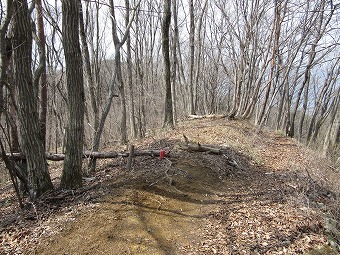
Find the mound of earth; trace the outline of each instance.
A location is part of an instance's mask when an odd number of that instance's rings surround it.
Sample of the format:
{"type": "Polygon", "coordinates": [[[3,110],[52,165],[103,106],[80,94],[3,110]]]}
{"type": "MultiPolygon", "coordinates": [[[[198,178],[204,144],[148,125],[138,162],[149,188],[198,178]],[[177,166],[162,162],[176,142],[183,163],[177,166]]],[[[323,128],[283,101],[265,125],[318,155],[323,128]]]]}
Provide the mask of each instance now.
{"type": "MultiPolygon", "coordinates": [[[[167,147],[172,151],[162,160],[156,157],[135,157],[131,172],[125,169],[125,159],[101,160],[95,175],[84,179],[84,188],[72,191],[56,190],[44,195],[36,204],[29,204],[22,212],[17,208],[14,195],[9,185],[1,188],[1,241],[0,254],[207,254],[304,254],[338,254],[328,245],[329,237],[325,221],[330,218],[339,222],[339,210],[340,174],[313,152],[297,144],[294,140],[266,131],[259,133],[250,124],[238,121],[213,120],[195,120],[182,123],[175,131],[160,131],[141,141],[134,141],[138,149],[159,149],[167,147]],[[192,141],[223,149],[224,154],[216,155],[205,152],[191,152],[180,148],[183,133],[192,141]],[[230,159],[236,163],[230,165],[230,159]]],[[[60,181],[61,163],[52,163],[50,167],[56,184],[60,181]]],[[[112,151],[118,148],[105,148],[112,151]]]]}

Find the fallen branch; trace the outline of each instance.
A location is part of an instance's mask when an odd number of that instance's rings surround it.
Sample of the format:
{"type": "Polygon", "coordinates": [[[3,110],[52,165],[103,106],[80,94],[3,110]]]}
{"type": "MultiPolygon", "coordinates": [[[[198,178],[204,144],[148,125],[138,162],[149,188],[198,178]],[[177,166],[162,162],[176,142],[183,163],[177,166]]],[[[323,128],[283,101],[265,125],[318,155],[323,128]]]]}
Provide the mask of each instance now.
{"type": "Polygon", "coordinates": [[[179,149],[186,150],[194,152],[207,152],[213,154],[219,155],[226,154],[227,152],[226,150],[218,148],[210,147],[206,145],[202,145],[198,143],[197,144],[189,143],[191,144],[187,143],[189,144],[179,146],[181,147],[179,149]]]}
{"type": "Polygon", "coordinates": [[[208,152],[212,154],[218,154],[216,155],[226,154],[227,152],[227,150],[220,148],[210,147],[212,146],[207,145],[203,145],[199,143],[196,143],[190,142],[188,138],[183,134],[184,139],[185,141],[185,145],[180,145],[180,147],[182,150],[186,150],[196,152],[208,152]]]}
{"type": "Polygon", "coordinates": [[[225,149],[221,148],[212,147],[208,145],[203,145],[199,143],[193,143],[189,141],[188,137],[183,134],[184,139],[185,141],[185,145],[180,145],[179,148],[183,150],[187,150],[193,152],[207,152],[211,154],[219,155],[223,155],[227,160],[227,164],[234,167],[238,167],[238,165],[236,161],[230,158],[226,155],[229,152],[225,149]]]}
{"type": "MultiPolygon", "coordinates": [[[[90,158],[101,159],[114,158],[125,157],[129,157],[130,153],[128,152],[97,152],[85,151],[83,154],[83,158],[90,158]]],[[[137,156],[150,156],[154,157],[160,155],[160,150],[142,150],[138,151],[134,151],[134,157],[137,156]]],[[[64,160],[65,156],[65,154],[58,154],[47,153],[45,154],[47,160],[56,161],[60,161],[64,160]]],[[[15,160],[13,161],[21,160],[26,158],[24,154],[22,153],[13,153],[11,154],[6,154],[10,160],[15,160]]],[[[169,151],[167,151],[166,154],[169,154],[169,151]]]]}

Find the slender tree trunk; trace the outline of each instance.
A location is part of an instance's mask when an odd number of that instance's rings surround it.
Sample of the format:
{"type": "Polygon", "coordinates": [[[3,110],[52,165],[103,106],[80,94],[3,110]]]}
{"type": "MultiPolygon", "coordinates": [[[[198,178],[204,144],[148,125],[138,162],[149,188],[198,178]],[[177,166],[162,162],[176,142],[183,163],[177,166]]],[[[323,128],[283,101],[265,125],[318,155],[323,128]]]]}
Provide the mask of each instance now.
{"type": "Polygon", "coordinates": [[[145,101],[144,82],[144,75],[141,66],[141,58],[142,58],[140,50],[141,45],[137,43],[140,42],[142,38],[140,38],[139,31],[139,20],[137,15],[136,20],[136,38],[135,55],[135,59],[136,71],[135,71],[138,83],[138,133],[138,137],[141,138],[145,136],[146,130],[146,112],[145,101]]]}
{"type": "MultiPolygon", "coordinates": [[[[197,29],[197,35],[198,51],[196,55],[196,64],[195,83],[195,94],[194,107],[195,111],[198,111],[198,90],[199,78],[202,77],[201,72],[202,51],[203,46],[202,37],[202,27],[204,15],[205,11],[207,7],[208,0],[205,0],[199,17],[197,29]]],[[[221,54],[220,50],[219,49],[219,54],[221,54]]]]}
{"type": "Polygon", "coordinates": [[[11,57],[12,51],[12,47],[10,39],[6,37],[6,35],[12,15],[12,9],[13,9],[12,5],[12,0],[7,0],[7,8],[6,15],[1,22],[0,33],[0,118],[4,110],[4,88],[6,84],[7,80],[7,68],[11,57]]]}
{"type": "Polygon", "coordinates": [[[340,122],[340,89],[338,89],[336,98],[334,99],[334,103],[332,108],[331,111],[330,118],[330,122],[327,129],[323,144],[323,155],[326,156],[331,150],[335,149],[335,147],[338,142],[339,145],[340,122]]]}
{"type": "MultiPolygon", "coordinates": [[[[127,57],[128,77],[128,83],[130,103],[130,123],[131,137],[136,139],[137,133],[135,118],[135,110],[134,95],[133,90],[132,71],[131,50],[131,44],[130,31],[128,31],[127,40],[126,39],[127,47],[127,57]]],[[[125,20],[126,28],[129,24],[130,18],[130,14],[129,7],[130,9],[129,0],[125,0],[126,13],[125,18],[125,20]]]]}
{"type": "MultiPolygon", "coordinates": [[[[173,115],[174,123],[177,123],[177,101],[176,90],[177,70],[178,63],[177,58],[177,46],[179,38],[178,37],[178,32],[174,31],[173,36],[172,56],[173,60],[172,71],[172,97],[173,111],[173,115]]],[[[178,15],[177,4],[177,0],[173,1],[172,9],[174,24],[174,30],[178,29],[178,15]]]]}
{"type": "Polygon", "coordinates": [[[163,74],[166,88],[165,103],[165,111],[163,127],[167,127],[174,128],[173,109],[172,105],[171,84],[170,56],[169,49],[170,49],[169,36],[169,32],[171,20],[171,0],[164,0],[163,18],[162,25],[162,49],[164,65],[164,72],[163,74]]]}
{"type": "Polygon", "coordinates": [[[281,8],[281,1],[277,1],[275,0],[275,17],[273,31],[274,29],[275,33],[273,44],[272,55],[271,61],[272,60],[270,71],[269,80],[266,91],[264,100],[259,116],[257,123],[261,126],[262,126],[265,119],[264,117],[272,85],[274,76],[274,72],[276,67],[277,58],[279,47],[280,32],[281,26],[281,20],[280,16],[281,8]]]}
{"type": "Polygon", "coordinates": [[[40,139],[40,134],[38,108],[38,87],[34,87],[33,79],[31,70],[32,60],[32,36],[30,18],[27,2],[26,0],[13,0],[14,14],[13,19],[14,29],[13,27],[14,34],[12,39],[13,47],[14,77],[18,90],[18,100],[20,107],[18,107],[18,114],[20,127],[21,141],[21,147],[27,159],[28,181],[29,197],[33,200],[44,192],[53,188],[49,174],[46,161],[44,145],[40,139]]]}
{"type": "Polygon", "coordinates": [[[308,62],[305,71],[304,76],[304,80],[302,84],[302,86],[304,89],[304,98],[301,115],[299,124],[298,133],[298,140],[300,141],[302,140],[303,132],[302,134],[303,130],[305,116],[307,109],[308,100],[309,92],[309,86],[310,82],[311,70],[312,64],[316,55],[315,48],[316,50],[316,44],[313,44],[310,51],[311,52],[309,56],[308,62]]]}
{"type": "MultiPolygon", "coordinates": [[[[93,75],[92,73],[90,55],[87,41],[84,21],[84,17],[81,2],[79,5],[79,15],[80,15],[79,19],[80,25],[79,27],[80,31],[80,35],[82,47],[82,51],[84,68],[86,80],[87,85],[89,90],[91,106],[93,113],[94,117],[93,128],[96,132],[98,130],[99,122],[99,112],[97,103],[97,99],[93,75]]],[[[86,171],[86,174],[89,175],[95,171],[95,163],[96,159],[91,158],[89,162],[88,171],[86,171]]],[[[92,140],[91,150],[95,150],[95,135],[94,133],[92,140]]]]}
{"type": "Polygon", "coordinates": [[[79,38],[79,7],[80,1],[78,0],[73,1],[63,0],[62,3],[62,8],[63,20],[62,27],[63,31],[62,35],[66,67],[66,77],[68,96],[68,122],[66,130],[65,158],[61,182],[61,188],[72,189],[82,186],[82,158],[83,150],[84,128],[85,96],[83,78],[83,66],[79,38]]]}
{"type": "Polygon", "coordinates": [[[39,65],[41,69],[40,78],[40,98],[41,96],[40,103],[40,136],[43,143],[46,148],[46,132],[47,110],[47,86],[46,63],[46,52],[45,47],[46,41],[44,29],[43,15],[42,0],[36,0],[37,14],[38,33],[39,45],[39,58],[40,62],[39,65]]]}
{"type": "Polygon", "coordinates": [[[190,26],[189,37],[190,56],[189,77],[189,95],[190,109],[190,113],[191,115],[195,114],[194,95],[194,77],[195,49],[195,32],[194,17],[194,13],[193,0],[189,0],[189,11],[190,21],[189,28],[190,26]]]}

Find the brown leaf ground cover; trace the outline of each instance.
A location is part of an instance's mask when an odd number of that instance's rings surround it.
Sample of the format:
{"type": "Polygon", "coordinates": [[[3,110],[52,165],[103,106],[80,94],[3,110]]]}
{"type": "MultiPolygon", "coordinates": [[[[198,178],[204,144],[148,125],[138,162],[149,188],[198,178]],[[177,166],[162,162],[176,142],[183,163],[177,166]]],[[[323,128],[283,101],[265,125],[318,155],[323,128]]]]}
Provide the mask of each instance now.
{"type": "MultiPolygon", "coordinates": [[[[340,173],[314,152],[279,134],[267,131],[257,133],[255,127],[245,122],[218,120],[195,120],[181,123],[177,129],[172,131],[155,131],[146,139],[134,142],[137,148],[158,149],[169,147],[172,153],[162,160],[156,157],[136,157],[131,171],[125,170],[125,159],[101,160],[95,175],[84,180],[84,188],[72,191],[56,190],[44,195],[40,200],[21,211],[17,207],[14,195],[9,184],[3,186],[0,191],[1,244],[0,254],[269,254],[338,254],[326,244],[328,237],[324,219],[332,218],[339,222],[340,214],[339,209],[340,173]],[[213,155],[208,153],[184,151],[180,149],[183,133],[192,141],[222,148],[227,151],[227,155],[213,155]],[[230,158],[237,162],[235,166],[229,164],[230,158]]],[[[56,186],[60,179],[61,163],[51,163],[50,168],[56,186]]],[[[112,147],[106,150],[119,150],[112,147]]]]}

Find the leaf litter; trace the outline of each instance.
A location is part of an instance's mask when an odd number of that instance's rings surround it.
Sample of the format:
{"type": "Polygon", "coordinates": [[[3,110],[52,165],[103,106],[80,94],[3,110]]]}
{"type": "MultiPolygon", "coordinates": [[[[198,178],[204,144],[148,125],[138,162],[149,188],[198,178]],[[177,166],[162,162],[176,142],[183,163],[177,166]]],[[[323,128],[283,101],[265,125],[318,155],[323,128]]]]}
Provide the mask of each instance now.
{"type": "MultiPolygon", "coordinates": [[[[325,218],[330,217],[339,223],[339,173],[330,170],[329,163],[292,140],[267,131],[257,133],[255,127],[242,121],[206,120],[184,121],[175,131],[160,131],[152,136],[141,141],[134,141],[137,148],[154,149],[170,148],[171,152],[164,161],[154,157],[135,157],[132,172],[125,169],[125,159],[100,160],[95,175],[84,179],[84,187],[74,191],[55,190],[44,195],[40,200],[33,204],[27,203],[25,210],[20,210],[16,203],[13,191],[8,184],[1,188],[0,231],[1,242],[0,254],[269,254],[302,254],[315,251],[319,247],[327,250],[329,254],[338,254],[328,246],[328,239],[325,218]],[[227,152],[227,156],[198,152],[182,151],[179,147],[183,134],[187,135],[192,141],[224,148],[227,152]],[[237,161],[236,167],[228,164],[227,157],[237,161]]],[[[50,168],[54,183],[59,184],[62,163],[51,163],[50,168]]],[[[113,146],[105,150],[117,150],[113,146]]]]}

